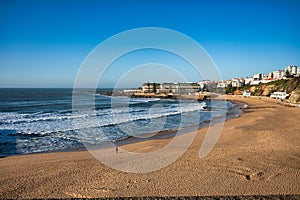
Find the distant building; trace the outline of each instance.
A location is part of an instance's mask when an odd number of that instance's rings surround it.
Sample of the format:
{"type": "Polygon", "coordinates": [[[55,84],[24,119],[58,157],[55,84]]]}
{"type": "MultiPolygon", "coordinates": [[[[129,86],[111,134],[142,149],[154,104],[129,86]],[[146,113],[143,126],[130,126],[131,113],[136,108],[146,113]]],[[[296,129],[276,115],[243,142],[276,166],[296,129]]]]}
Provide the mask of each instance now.
{"type": "Polygon", "coordinates": [[[262,83],[262,80],[255,80],[251,81],[250,85],[258,85],[262,83]]]}
{"type": "Polygon", "coordinates": [[[232,87],[232,81],[230,80],[225,81],[226,83],[226,87],[232,87]]]}
{"type": "Polygon", "coordinates": [[[173,94],[177,93],[178,89],[178,84],[176,83],[163,83],[161,87],[158,92],[160,93],[164,93],[168,94],[169,93],[173,93],[173,94]]]}
{"type": "Polygon", "coordinates": [[[274,77],[273,71],[272,73],[271,71],[268,75],[269,80],[270,79],[273,79],[274,77]]]}
{"type": "Polygon", "coordinates": [[[199,92],[201,90],[200,85],[199,85],[196,83],[178,83],[178,92],[176,93],[181,94],[189,94],[199,92]]]}
{"type": "Polygon", "coordinates": [[[217,81],[217,86],[215,87],[220,88],[224,88],[228,87],[228,84],[227,83],[223,81],[219,81],[218,83],[217,81]]]}
{"type": "Polygon", "coordinates": [[[264,80],[268,79],[268,75],[267,74],[263,74],[263,75],[262,79],[266,79],[264,80]]]}
{"type": "Polygon", "coordinates": [[[288,65],[285,69],[285,72],[288,72],[290,76],[291,75],[296,75],[297,73],[297,66],[293,65],[289,66],[288,65]]]}
{"type": "Polygon", "coordinates": [[[244,78],[244,83],[245,85],[249,85],[251,82],[252,81],[255,79],[251,78],[244,78]]]}
{"type": "Polygon", "coordinates": [[[273,79],[265,79],[261,80],[261,83],[268,83],[274,81],[273,79]]]}
{"type": "Polygon", "coordinates": [[[169,94],[167,93],[180,94],[188,94],[195,93],[201,91],[201,85],[200,85],[197,83],[163,83],[160,87],[156,92],[158,93],[162,93],[169,94]]]}
{"type": "Polygon", "coordinates": [[[240,79],[232,79],[231,82],[232,87],[242,87],[244,84],[242,80],[240,79]]]}
{"type": "Polygon", "coordinates": [[[145,93],[157,93],[160,88],[161,90],[161,84],[157,83],[151,83],[147,82],[149,83],[144,83],[142,86],[142,91],[145,93]]]}
{"type": "Polygon", "coordinates": [[[263,74],[255,74],[254,73],[253,78],[255,81],[260,80],[263,78],[263,74]]]}
{"type": "Polygon", "coordinates": [[[282,79],[284,77],[285,73],[285,71],[283,70],[279,70],[272,72],[273,74],[273,78],[276,79],[282,79]]]}
{"type": "Polygon", "coordinates": [[[212,83],[212,81],[208,80],[203,80],[196,83],[200,86],[200,90],[202,91],[205,91],[207,89],[208,85],[212,83]]]}

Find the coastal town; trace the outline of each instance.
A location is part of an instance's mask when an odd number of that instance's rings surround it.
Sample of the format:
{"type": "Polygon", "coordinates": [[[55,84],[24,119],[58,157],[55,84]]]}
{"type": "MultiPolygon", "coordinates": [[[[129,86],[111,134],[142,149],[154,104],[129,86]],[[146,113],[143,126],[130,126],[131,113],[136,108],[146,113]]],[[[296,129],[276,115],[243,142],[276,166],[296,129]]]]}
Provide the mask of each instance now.
{"type": "Polygon", "coordinates": [[[212,81],[210,80],[204,80],[197,82],[158,83],[154,82],[149,82],[143,83],[141,87],[136,89],[115,90],[113,95],[122,95],[135,97],[158,98],[171,98],[190,99],[201,100],[215,97],[220,94],[224,94],[243,95],[244,97],[253,96],[266,96],[278,99],[285,99],[289,97],[288,101],[295,103],[300,101],[299,81],[300,77],[300,68],[294,65],[290,65],[282,69],[281,69],[264,74],[261,73],[255,74],[251,77],[241,78],[234,78],[227,80],[212,81]],[[278,85],[279,82],[283,84],[291,82],[294,86],[287,89],[284,87],[279,88],[278,85]],[[277,87],[273,87],[271,83],[276,83],[277,87]],[[263,90],[260,94],[257,90],[263,90]]]}

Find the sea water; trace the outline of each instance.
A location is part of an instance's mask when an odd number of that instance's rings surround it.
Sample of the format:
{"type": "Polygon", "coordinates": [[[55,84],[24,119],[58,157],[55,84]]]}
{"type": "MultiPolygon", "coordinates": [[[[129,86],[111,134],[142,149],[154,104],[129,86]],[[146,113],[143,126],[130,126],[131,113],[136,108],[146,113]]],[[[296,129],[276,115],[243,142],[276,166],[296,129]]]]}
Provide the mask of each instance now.
{"type": "MultiPolygon", "coordinates": [[[[72,110],[72,89],[0,89],[0,155],[9,155],[53,151],[74,150],[83,147],[83,144],[99,144],[110,141],[114,142],[125,139],[131,136],[138,136],[146,133],[150,133],[168,130],[174,130],[196,125],[209,121],[216,117],[222,116],[234,105],[230,102],[214,101],[212,107],[212,101],[206,100],[202,101],[167,99],[145,98],[138,98],[106,96],[97,91],[94,95],[94,99],[93,112],[79,112],[72,110]]],[[[83,93],[92,94],[87,90],[82,90],[83,93]]]]}

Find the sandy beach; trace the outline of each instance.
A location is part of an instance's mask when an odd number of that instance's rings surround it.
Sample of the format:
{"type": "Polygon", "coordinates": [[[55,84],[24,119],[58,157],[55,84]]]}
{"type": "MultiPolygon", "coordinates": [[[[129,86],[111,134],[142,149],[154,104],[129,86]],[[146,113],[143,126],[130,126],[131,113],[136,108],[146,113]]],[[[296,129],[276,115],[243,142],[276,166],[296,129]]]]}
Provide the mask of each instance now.
{"type": "MultiPolygon", "coordinates": [[[[5,157],[0,159],[0,198],[57,198],[88,197],[126,197],[159,196],[196,196],[271,195],[300,194],[300,120],[300,108],[294,108],[277,104],[275,100],[237,97],[228,97],[229,100],[243,101],[249,106],[240,117],[230,119],[224,123],[223,131],[214,149],[204,159],[198,156],[201,145],[208,128],[202,128],[196,131],[196,136],[190,148],[177,160],[170,165],[160,170],[141,174],[121,172],[108,167],[97,160],[87,151],[46,153],[5,157]]],[[[161,147],[170,142],[171,138],[138,142],[119,147],[119,151],[149,152],[161,147]]],[[[179,136],[183,139],[193,132],[179,136]]]]}

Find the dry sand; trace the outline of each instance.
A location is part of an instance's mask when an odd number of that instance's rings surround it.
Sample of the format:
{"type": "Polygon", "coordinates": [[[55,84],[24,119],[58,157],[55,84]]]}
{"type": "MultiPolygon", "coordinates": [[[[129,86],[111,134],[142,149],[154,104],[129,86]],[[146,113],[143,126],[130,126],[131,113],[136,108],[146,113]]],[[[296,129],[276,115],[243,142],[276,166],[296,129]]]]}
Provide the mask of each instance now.
{"type": "MultiPolygon", "coordinates": [[[[126,173],[109,168],[98,161],[87,151],[35,154],[0,158],[0,198],[13,198],[88,197],[161,196],[203,196],[226,195],[254,195],[287,194],[300,194],[300,108],[285,107],[267,99],[246,99],[238,97],[229,97],[234,100],[244,101],[250,106],[241,117],[231,119],[225,122],[223,131],[214,149],[204,159],[197,156],[207,128],[198,129],[196,137],[191,146],[182,157],[170,165],[160,170],[144,174],[126,173]]],[[[141,152],[147,152],[165,145],[171,139],[159,139],[146,141],[120,147],[120,151],[127,150],[133,150],[141,152]]],[[[180,136],[185,137],[189,134],[180,136]]]]}

